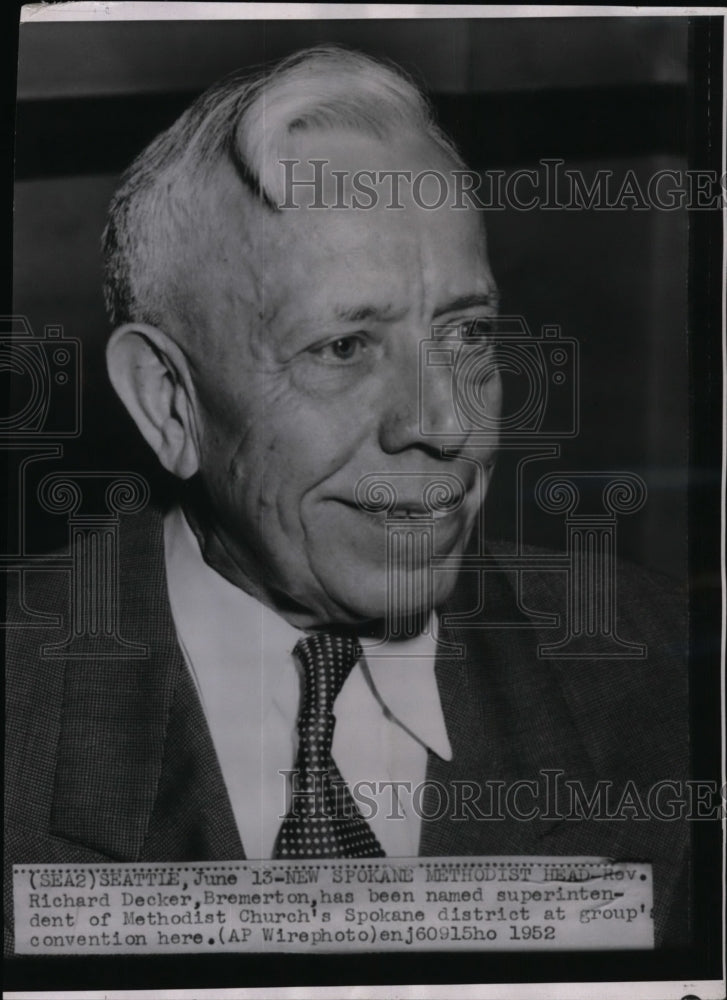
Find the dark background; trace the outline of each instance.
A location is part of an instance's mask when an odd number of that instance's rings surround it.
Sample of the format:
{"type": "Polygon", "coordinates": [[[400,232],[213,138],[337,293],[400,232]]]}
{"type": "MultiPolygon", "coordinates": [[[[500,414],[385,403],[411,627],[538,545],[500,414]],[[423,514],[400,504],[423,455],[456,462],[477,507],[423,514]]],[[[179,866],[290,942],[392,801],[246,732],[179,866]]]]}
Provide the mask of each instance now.
{"type": "MultiPolygon", "coordinates": [[[[62,324],[66,333],[83,341],[83,435],[67,444],[58,469],[140,469],[153,478],[155,464],[107,384],[102,349],[109,330],[101,296],[100,235],[107,205],[120,173],[138,151],[212,81],[234,69],[274,59],[311,44],[335,41],[400,63],[430,92],[444,126],[476,169],[535,168],[542,157],[558,157],[590,179],[598,168],[613,169],[617,187],[630,168],[644,183],[655,170],[687,168],[687,22],[683,18],[626,18],[597,19],[297,22],[161,22],[25,24],[20,31],[16,154],[14,312],[26,314],[38,336],[46,324],[62,324]]],[[[631,470],[646,479],[650,496],[642,513],[623,518],[619,527],[620,554],[681,579],[686,575],[687,393],[687,211],[506,211],[488,212],[491,261],[502,295],[502,312],[522,314],[535,334],[543,324],[557,324],[581,345],[581,433],[563,444],[561,460],[535,462],[533,476],[557,470],[631,470]]],[[[514,536],[514,463],[523,453],[503,452],[488,503],[488,535],[514,536]]],[[[563,520],[527,506],[524,542],[560,547],[564,544],[563,520]]],[[[31,545],[36,550],[51,542],[52,527],[37,523],[31,545]]],[[[54,471],[54,463],[43,462],[37,474],[54,471]]]]}

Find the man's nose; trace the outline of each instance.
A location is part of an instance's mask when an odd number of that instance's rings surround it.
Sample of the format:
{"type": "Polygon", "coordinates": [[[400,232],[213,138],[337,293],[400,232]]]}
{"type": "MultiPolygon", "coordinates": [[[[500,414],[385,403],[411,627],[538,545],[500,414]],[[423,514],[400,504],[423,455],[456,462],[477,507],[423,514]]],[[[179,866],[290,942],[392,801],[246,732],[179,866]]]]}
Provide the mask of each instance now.
{"type": "Polygon", "coordinates": [[[453,368],[446,366],[431,367],[426,365],[426,357],[419,351],[415,357],[410,352],[390,368],[380,425],[380,446],[384,452],[392,454],[414,447],[441,453],[441,448],[447,445],[449,455],[463,447],[469,435],[458,418],[453,394],[453,368]]]}

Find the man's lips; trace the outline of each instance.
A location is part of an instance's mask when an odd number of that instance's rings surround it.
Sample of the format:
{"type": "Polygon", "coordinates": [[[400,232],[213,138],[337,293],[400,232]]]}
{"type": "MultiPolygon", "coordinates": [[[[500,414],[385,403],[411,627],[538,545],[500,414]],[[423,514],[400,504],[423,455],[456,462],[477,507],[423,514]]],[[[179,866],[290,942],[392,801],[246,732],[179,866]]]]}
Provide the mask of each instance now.
{"type": "Polygon", "coordinates": [[[438,520],[448,516],[456,511],[460,507],[460,502],[451,505],[438,508],[427,508],[421,505],[413,503],[411,504],[403,503],[385,512],[385,516],[389,519],[400,519],[407,520],[430,519],[438,520]]]}
{"type": "Polygon", "coordinates": [[[404,520],[413,523],[423,520],[442,520],[452,515],[474,496],[475,476],[470,468],[462,475],[459,469],[448,469],[425,471],[384,471],[367,473],[358,480],[350,495],[347,491],[332,498],[362,513],[373,516],[378,520],[404,520]]]}
{"type": "Polygon", "coordinates": [[[460,509],[471,494],[471,490],[466,490],[454,496],[450,495],[440,502],[433,500],[429,506],[422,503],[421,499],[413,499],[409,500],[398,498],[395,506],[383,509],[342,498],[333,498],[339,503],[352,510],[366,515],[378,521],[387,520],[401,520],[414,522],[424,520],[442,520],[454,514],[460,509]]]}
{"type": "MultiPolygon", "coordinates": [[[[394,509],[373,511],[364,506],[341,500],[340,510],[349,512],[344,517],[350,544],[364,546],[374,543],[378,558],[384,558],[378,548],[390,533],[414,537],[431,533],[431,542],[425,550],[432,556],[444,556],[456,549],[459,540],[464,538],[473,513],[471,504],[467,505],[461,503],[454,508],[447,508],[436,511],[427,511],[421,503],[413,504],[411,509],[397,505],[394,509]]],[[[410,551],[408,558],[413,560],[409,569],[422,565],[421,560],[425,558],[424,551],[417,556],[410,551]]],[[[340,523],[339,530],[343,531],[344,525],[340,523]]]]}

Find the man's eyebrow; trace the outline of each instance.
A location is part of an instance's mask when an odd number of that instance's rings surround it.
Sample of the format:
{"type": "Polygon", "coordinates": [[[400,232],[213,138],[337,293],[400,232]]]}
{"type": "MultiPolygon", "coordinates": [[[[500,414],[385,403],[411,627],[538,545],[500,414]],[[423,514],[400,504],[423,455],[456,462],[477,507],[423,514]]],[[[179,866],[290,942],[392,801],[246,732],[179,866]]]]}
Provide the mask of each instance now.
{"type": "Polygon", "coordinates": [[[389,321],[400,319],[406,314],[406,308],[397,307],[392,303],[375,305],[371,304],[363,304],[356,306],[337,306],[335,310],[335,320],[346,322],[365,322],[370,320],[389,321]]]}
{"type": "Polygon", "coordinates": [[[435,318],[450,313],[466,310],[477,307],[490,308],[497,306],[498,302],[498,294],[493,291],[488,293],[476,293],[460,296],[436,308],[434,315],[435,318]]]}
{"type": "MultiPolygon", "coordinates": [[[[355,306],[338,305],[335,310],[335,319],[344,322],[365,322],[370,320],[383,321],[395,321],[404,317],[407,311],[406,307],[398,307],[392,303],[377,304],[363,304],[355,306]]],[[[473,293],[456,297],[435,310],[435,317],[458,311],[474,308],[491,308],[499,303],[496,291],[488,293],[473,293]]]]}

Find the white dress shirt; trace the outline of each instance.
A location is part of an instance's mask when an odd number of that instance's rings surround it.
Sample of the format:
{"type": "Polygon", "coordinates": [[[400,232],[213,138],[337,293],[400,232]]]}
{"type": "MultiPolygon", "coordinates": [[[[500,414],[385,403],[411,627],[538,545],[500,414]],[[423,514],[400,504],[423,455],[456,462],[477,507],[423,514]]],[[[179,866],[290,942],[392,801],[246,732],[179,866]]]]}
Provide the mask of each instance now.
{"type": "MultiPolygon", "coordinates": [[[[169,597],[178,640],[200,696],[247,858],[271,858],[277,833],[288,808],[289,780],[279,772],[293,770],[297,749],[297,721],[301,688],[301,671],[291,651],[305,633],[289,624],[278,614],[225,579],[204,561],[198,542],[180,508],[173,509],[165,518],[165,552],[169,597]]],[[[376,805],[360,807],[387,856],[417,856],[421,821],[412,803],[414,789],[425,780],[428,747],[448,761],[451,753],[434,673],[436,640],[431,630],[413,640],[373,646],[350,673],[335,703],[336,722],[331,756],[357,799],[373,800],[376,805]],[[387,782],[407,782],[396,791],[387,782]]]]}

